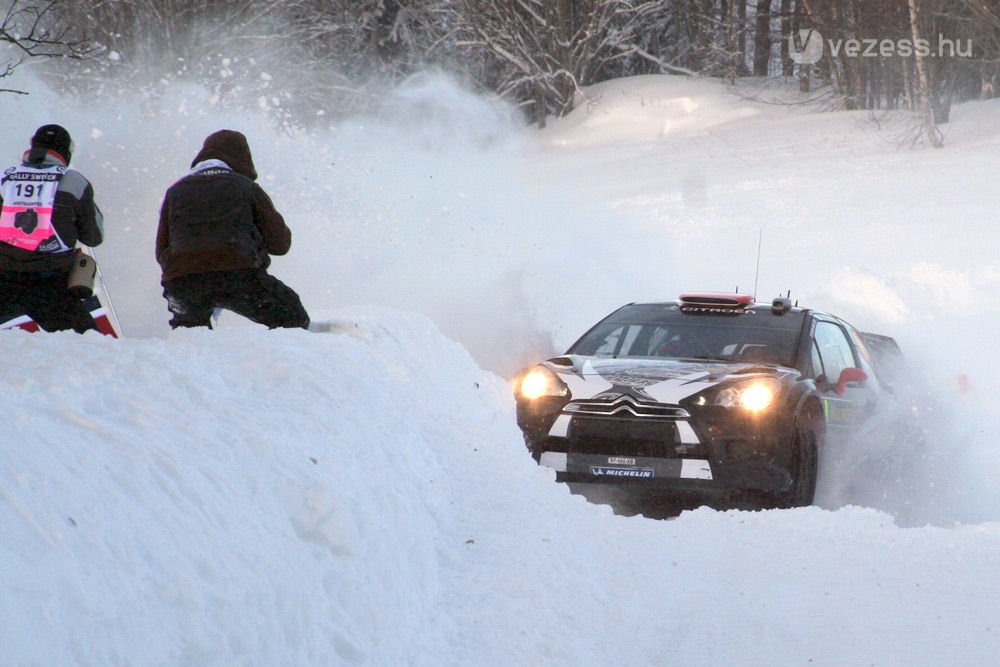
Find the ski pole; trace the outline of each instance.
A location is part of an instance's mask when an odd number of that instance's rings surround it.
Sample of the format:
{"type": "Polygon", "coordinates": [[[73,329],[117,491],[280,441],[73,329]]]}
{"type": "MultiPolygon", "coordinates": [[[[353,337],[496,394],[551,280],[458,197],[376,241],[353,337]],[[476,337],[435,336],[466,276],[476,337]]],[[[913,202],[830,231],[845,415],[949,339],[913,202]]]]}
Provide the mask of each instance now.
{"type": "Polygon", "coordinates": [[[107,301],[107,307],[110,312],[116,327],[121,336],[124,337],[124,332],[114,307],[112,299],[108,290],[100,267],[100,263],[98,259],[94,248],[87,248],[94,259],[96,267],[96,274],[101,286],[102,291],[107,301]]]}

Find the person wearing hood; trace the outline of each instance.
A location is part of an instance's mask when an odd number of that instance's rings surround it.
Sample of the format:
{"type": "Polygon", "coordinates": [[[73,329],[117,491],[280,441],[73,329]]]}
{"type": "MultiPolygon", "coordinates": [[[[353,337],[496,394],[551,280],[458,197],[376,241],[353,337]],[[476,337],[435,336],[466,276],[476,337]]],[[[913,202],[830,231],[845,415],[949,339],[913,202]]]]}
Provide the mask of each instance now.
{"type": "Polygon", "coordinates": [[[307,328],[310,321],[297,293],[267,272],[271,255],[285,255],[291,247],[291,233],[270,198],[256,181],[257,176],[247,139],[241,132],[221,130],[208,136],[192,163],[190,172],[167,190],[161,207],[155,253],[162,272],[161,281],[173,328],[211,326],[211,317],[216,308],[227,309],[270,328],[307,328]]]}
{"type": "Polygon", "coordinates": [[[73,151],[73,141],[68,131],[60,125],[48,124],[38,128],[19,164],[5,169],[0,180],[0,313],[24,312],[46,331],[74,330],[79,333],[98,327],[81,298],[68,289],[68,277],[74,262],[75,247],[78,242],[91,247],[99,245],[103,240],[102,215],[94,200],[94,189],[84,176],[69,166],[73,151]]]}

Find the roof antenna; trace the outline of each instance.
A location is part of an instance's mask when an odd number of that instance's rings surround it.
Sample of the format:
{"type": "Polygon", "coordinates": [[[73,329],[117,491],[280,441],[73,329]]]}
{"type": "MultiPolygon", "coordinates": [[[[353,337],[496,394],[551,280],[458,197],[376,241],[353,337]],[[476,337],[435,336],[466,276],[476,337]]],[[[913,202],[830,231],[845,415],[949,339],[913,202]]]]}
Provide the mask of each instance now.
{"type": "Polygon", "coordinates": [[[755,271],[755,277],[753,295],[755,299],[758,286],[759,271],[761,251],[762,241],[762,234],[763,232],[762,227],[759,230],[758,246],[757,253],[755,271]]]}

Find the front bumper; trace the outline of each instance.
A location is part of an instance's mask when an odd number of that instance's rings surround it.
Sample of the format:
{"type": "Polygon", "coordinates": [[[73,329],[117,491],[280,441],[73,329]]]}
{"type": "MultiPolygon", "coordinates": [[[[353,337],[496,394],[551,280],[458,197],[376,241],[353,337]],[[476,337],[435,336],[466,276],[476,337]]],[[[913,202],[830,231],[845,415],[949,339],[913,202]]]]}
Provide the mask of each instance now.
{"type": "Polygon", "coordinates": [[[724,408],[710,408],[689,412],[682,409],[676,418],[589,416],[560,410],[546,429],[524,430],[526,442],[539,464],[556,470],[558,481],[625,486],[632,489],[671,490],[716,493],[739,491],[781,492],[791,487],[792,441],[791,419],[778,414],[762,419],[754,419],[724,408]]]}
{"type": "Polygon", "coordinates": [[[557,482],[608,484],[637,488],[672,490],[710,493],[749,490],[776,492],[788,489],[792,478],[786,469],[768,464],[741,463],[735,464],[718,461],[714,464],[709,459],[687,458],[636,458],[616,456],[575,454],[562,452],[542,452],[539,458],[540,465],[551,468],[557,472],[557,482]]]}

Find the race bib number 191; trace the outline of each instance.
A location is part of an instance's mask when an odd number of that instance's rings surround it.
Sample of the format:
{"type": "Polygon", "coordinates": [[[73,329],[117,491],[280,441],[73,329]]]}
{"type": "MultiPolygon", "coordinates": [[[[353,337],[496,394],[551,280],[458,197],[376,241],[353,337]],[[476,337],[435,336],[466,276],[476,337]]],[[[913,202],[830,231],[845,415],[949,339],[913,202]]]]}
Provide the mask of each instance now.
{"type": "Polygon", "coordinates": [[[0,242],[30,251],[49,252],[69,250],[56,232],[52,224],[55,197],[59,182],[65,169],[61,167],[41,169],[21,166],[5,173],[1,190],[4,205],[0,211],[0,242]]]}

